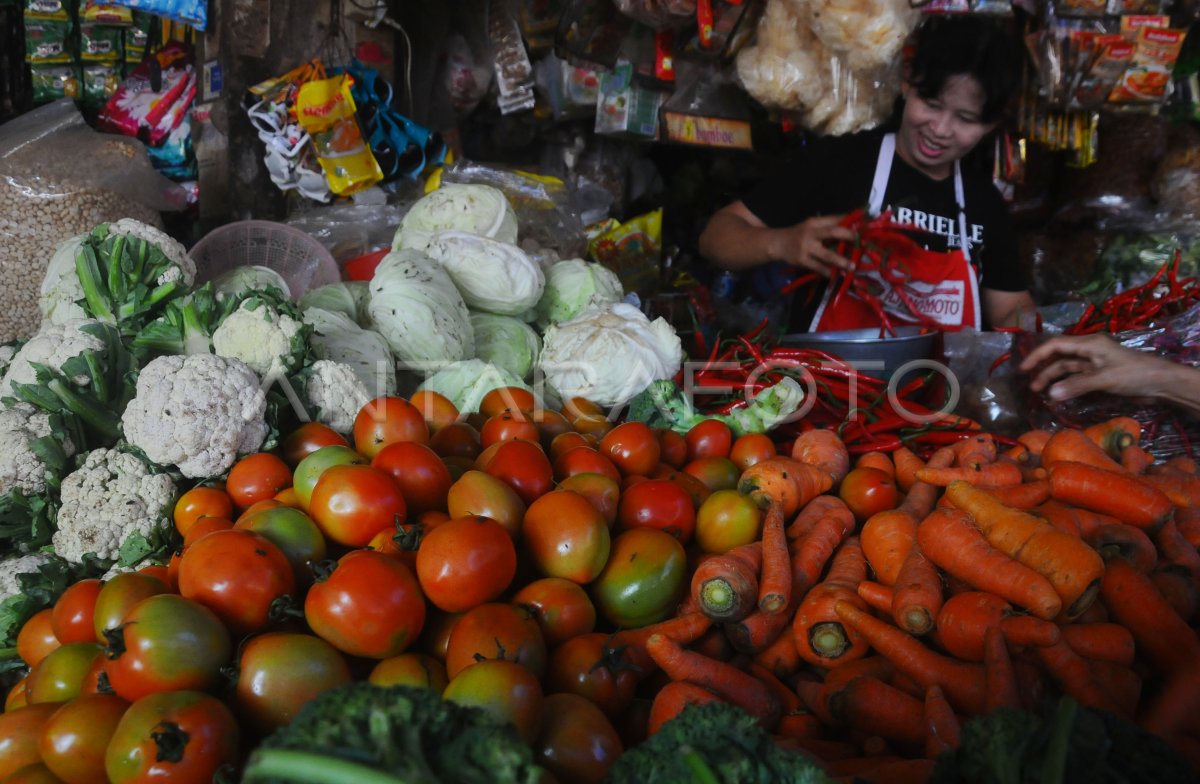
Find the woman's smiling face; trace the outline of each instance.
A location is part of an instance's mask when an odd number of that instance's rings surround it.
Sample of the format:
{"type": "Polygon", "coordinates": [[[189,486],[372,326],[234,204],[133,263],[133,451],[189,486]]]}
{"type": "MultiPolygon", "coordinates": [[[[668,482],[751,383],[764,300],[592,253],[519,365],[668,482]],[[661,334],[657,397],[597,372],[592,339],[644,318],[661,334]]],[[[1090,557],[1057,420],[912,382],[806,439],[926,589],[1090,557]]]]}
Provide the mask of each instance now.
{"type": "Polygon", "coordinates": [[[995,123],[985,123],[982,118],[985,95],[977,80],[970,75],[960,74],[946,78],[940,94],[936,98],[924,99],[909,84],[904,87],[905,103],[897,139],[897,153],[910,165],[935,179],[943,179],[951,174],[953,163],[971,151],[982,138],[995,127],[995,123]]]}

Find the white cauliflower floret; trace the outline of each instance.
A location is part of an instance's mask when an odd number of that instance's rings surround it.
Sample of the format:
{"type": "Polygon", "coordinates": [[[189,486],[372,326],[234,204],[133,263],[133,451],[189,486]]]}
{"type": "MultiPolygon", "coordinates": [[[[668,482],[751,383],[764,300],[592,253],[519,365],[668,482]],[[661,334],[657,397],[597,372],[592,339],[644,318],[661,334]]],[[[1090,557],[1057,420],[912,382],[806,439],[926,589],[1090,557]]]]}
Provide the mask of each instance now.
{"type": "Polygon", "coordinates": [[[21,593],[22,589],[18,575],[37,572],[45,564],[53,560],[53,556],[46,553],[34,553],[0,561],[0,604],[21,593]]]}
{"type": "Polygon", "coordinates": [[[88,235],[82,234],[67,239],[59,243],[48,265],[41,285],[38,306],[44,320],[54,324],[62,324],[74,319],[86,318],[87,314],[82,306],[77,303],[85,298],[84,289],[77,275],[75,257],[77,252],[88,235]]]}
{"type": "Polygon", "coordinates": [[[126,439],[159,465],[175,465],[188,478],[207,478],[221,475],[233,464],[239,454],[255,451],[269,432],[265,418],[266,396],[254,371],[241,361],[209,354],[155,358],[142,369],[136,387],[136,394],[123,413],[122,422],[126,439]]]}
{"type": "Polygon", "coordinates": [[[108,228],[109,234],[118,234],[140,238],[157,246],[168,259],[174,263],[175,267],[164,272],[155,282],[160,285],[178,280],[190,287],[194,282],[196,274],[195,264],[182,244],[159,229],[131,218],[125,218],[110,224],[108,228]]]}
{"type": "Polygon", "coordinates": [[[2,378],[7,372],[18,351],[18,346],[11,344],[2,344],[0,347],[0,378],[2,378]]]}
{"type": "Polygon", "coordinates": [[[134,536],[148,541],[155,529],[161,527],[170,516],[176,493],[174,482],[167,474],[153,474],[148,465],[136,455],[112,449],[96,449],[87,454],[81,467],[64,477],[61,487],[61,504],[57,517],[57,530],[51,539],[57,554],[72,563],[81,563],[85,554],[92,553],[104,561],[118,558],[123,544],[134,536]]]}
{"type": "MultiPolygon", "coordinates": [[[[0,397],[13,397],[13,383],[37,384],[36,374],[31,363],[39,363],[57,371],[66,362],[88,350],[102,351],[106,344],[99,338],[82,330],[85,325],[101,323],[91,319],[75,319],[62,324],[43,324],[42,329],[20,348],[14,356],[0,385],[0,397]]],[[[71,380],[78,385],[85,385],[89,380],[87,376],[77,376],[71,380]]]]}
{"type": "Polygon", "coordinates": [[[317,420],[341,433],[350,433],[353,429],[355,419],[360,409],[373,398],[352,367],[346,364],[327,360],[317,360],[311,367],[312,372],[306,383],[306,395],[310,405],[318,410],[317,420]]]}
{"type": "Polygon", "coordinates": [[[47,467],[43,461],[29,446],[33,440],[51,435],[56,435],[66,458],[74,454],[74,446],[67,435],[53,433],[50,423],[50,415],[22,402],[10,408],[0,410],[0,496],[19,489],[26,497],[42,494],[47,489],[47,467]]]}
{"type": "Polygon", "coordinates": [[[279,312],[269,304],[252,298],[245,301],[221,323],[212,336],[214,354],[240,360],[261,376],[276,375],[296,369],[297,359],[304,352],[303,322],[279,312]]]}

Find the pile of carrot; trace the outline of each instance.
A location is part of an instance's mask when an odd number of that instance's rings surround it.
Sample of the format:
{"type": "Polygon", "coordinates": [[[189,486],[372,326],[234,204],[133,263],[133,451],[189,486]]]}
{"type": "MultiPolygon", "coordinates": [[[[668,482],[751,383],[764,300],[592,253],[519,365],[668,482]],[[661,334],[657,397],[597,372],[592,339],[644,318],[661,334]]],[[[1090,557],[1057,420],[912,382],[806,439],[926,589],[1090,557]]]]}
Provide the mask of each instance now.
{"type": "Polygon", "coordinates": [[[1064,693],[1091,707],[1116,712],[1163,737],[1200,772],[1200,559],[1200,477],[1194,460],[1183,458],[1157,463],[1141,446],[1137,421],[1122,416],[1091,428],[1028,432],[1006,447],[984,432],[942,448],[925,461],[907,449],[862,455],[857,462],[890,472],[903,494],[896,508],[877,512],[860,525],[837,493],[853,459],[834,430],[802,432],[787,454],[745,468],[738,486],[765,510],[761,539],[699,562],[690,593],[675,617],[629,636],[635,660],[660,669],[668,685],[657,693],[651,716],[651,730],[693,703],[724,699],[752,713],[785,745],[810,753],[836,779],[887,782],[926,781],[938,754],[957,745],[962,721],[1002,706],[1036,710],[1046,698],[1064,693]]]}

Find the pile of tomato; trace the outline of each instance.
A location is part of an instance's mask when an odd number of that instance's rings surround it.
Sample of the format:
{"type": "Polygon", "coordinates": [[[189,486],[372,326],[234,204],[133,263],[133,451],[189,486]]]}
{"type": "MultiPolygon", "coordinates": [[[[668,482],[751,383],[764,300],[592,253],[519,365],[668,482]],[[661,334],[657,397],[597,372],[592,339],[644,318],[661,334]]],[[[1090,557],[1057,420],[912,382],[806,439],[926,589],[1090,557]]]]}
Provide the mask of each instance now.
{"type": "Polygon", "coordinates": [[[31,671],[9,692],[0,722],[0,781],[208,781],[220,766],[237,767],[260,738],[287,723],[312,696],[352,679],[421,686],[511,720],[558,780],[598,781],[623,749],[644,739],[649,699],[662,682],[614,660],[608,642],[613,631],[644,626],[673,616],[686,592],[694,560],[759,538],[762,513],[735,489],[741,470],[777,452],[767,435],[737,437],[719,420],[703,421],[684,436],[633,422],[615,424],[589,401],[574,399],[558,411],[540,409],[523,389],[503,388],[487,395],[478,414],[462,416],[446,398],[433,393],[375,399],[360,411],[349,438],[313,422],[286,436],[279,449],[241,458],[221,484],[195,486],[177,499],[173,521],[184,544],[168,562],[102,580],[81,580],[21,628],[17,651],[31,671]]]}

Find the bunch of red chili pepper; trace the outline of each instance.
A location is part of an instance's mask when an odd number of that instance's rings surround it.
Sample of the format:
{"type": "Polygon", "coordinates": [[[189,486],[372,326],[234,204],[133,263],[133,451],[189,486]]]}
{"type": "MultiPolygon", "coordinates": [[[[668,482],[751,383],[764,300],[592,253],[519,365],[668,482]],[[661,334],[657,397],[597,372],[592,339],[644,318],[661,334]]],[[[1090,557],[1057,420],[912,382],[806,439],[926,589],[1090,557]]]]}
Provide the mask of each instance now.
{"type": "Polygon", "coordinates": [[[939,377],[931,371],[889,391],[888,382],[857,370],[848,361],[816,349],[778,346],[766,336],[766,319],[757,328],[734,339],[715,343],[701,368],[680,379],[695,394],[699,409],[711,413],[726,413],[746,405],[752,396],[789,375],[806,388],[806,399],[800,410],[804,415],[777,428],[772,436],[784,442],[802,431],[817,428],[836,429],[851,453],[893,451],[903,445],[925,455],[938,447],[970,436],[981,428],[978,422],[941,411],[929,400],[937,390],[939,377]]]}
{"type": "Polygon", "coordinates": [[[1069,335],[1081,335],[1104,331],[1114,333],[1151,326],[1156,320],[1178,314],[1200,300],[1200,285],[1195,277],[1178,278],[1181,253],[1177,248],[1172,262],[1164,263],[1150,280],[1143,284],[1112,296],[1099,305],[1089,305],[1077,322],[1064,331],[1069,335]]]}

